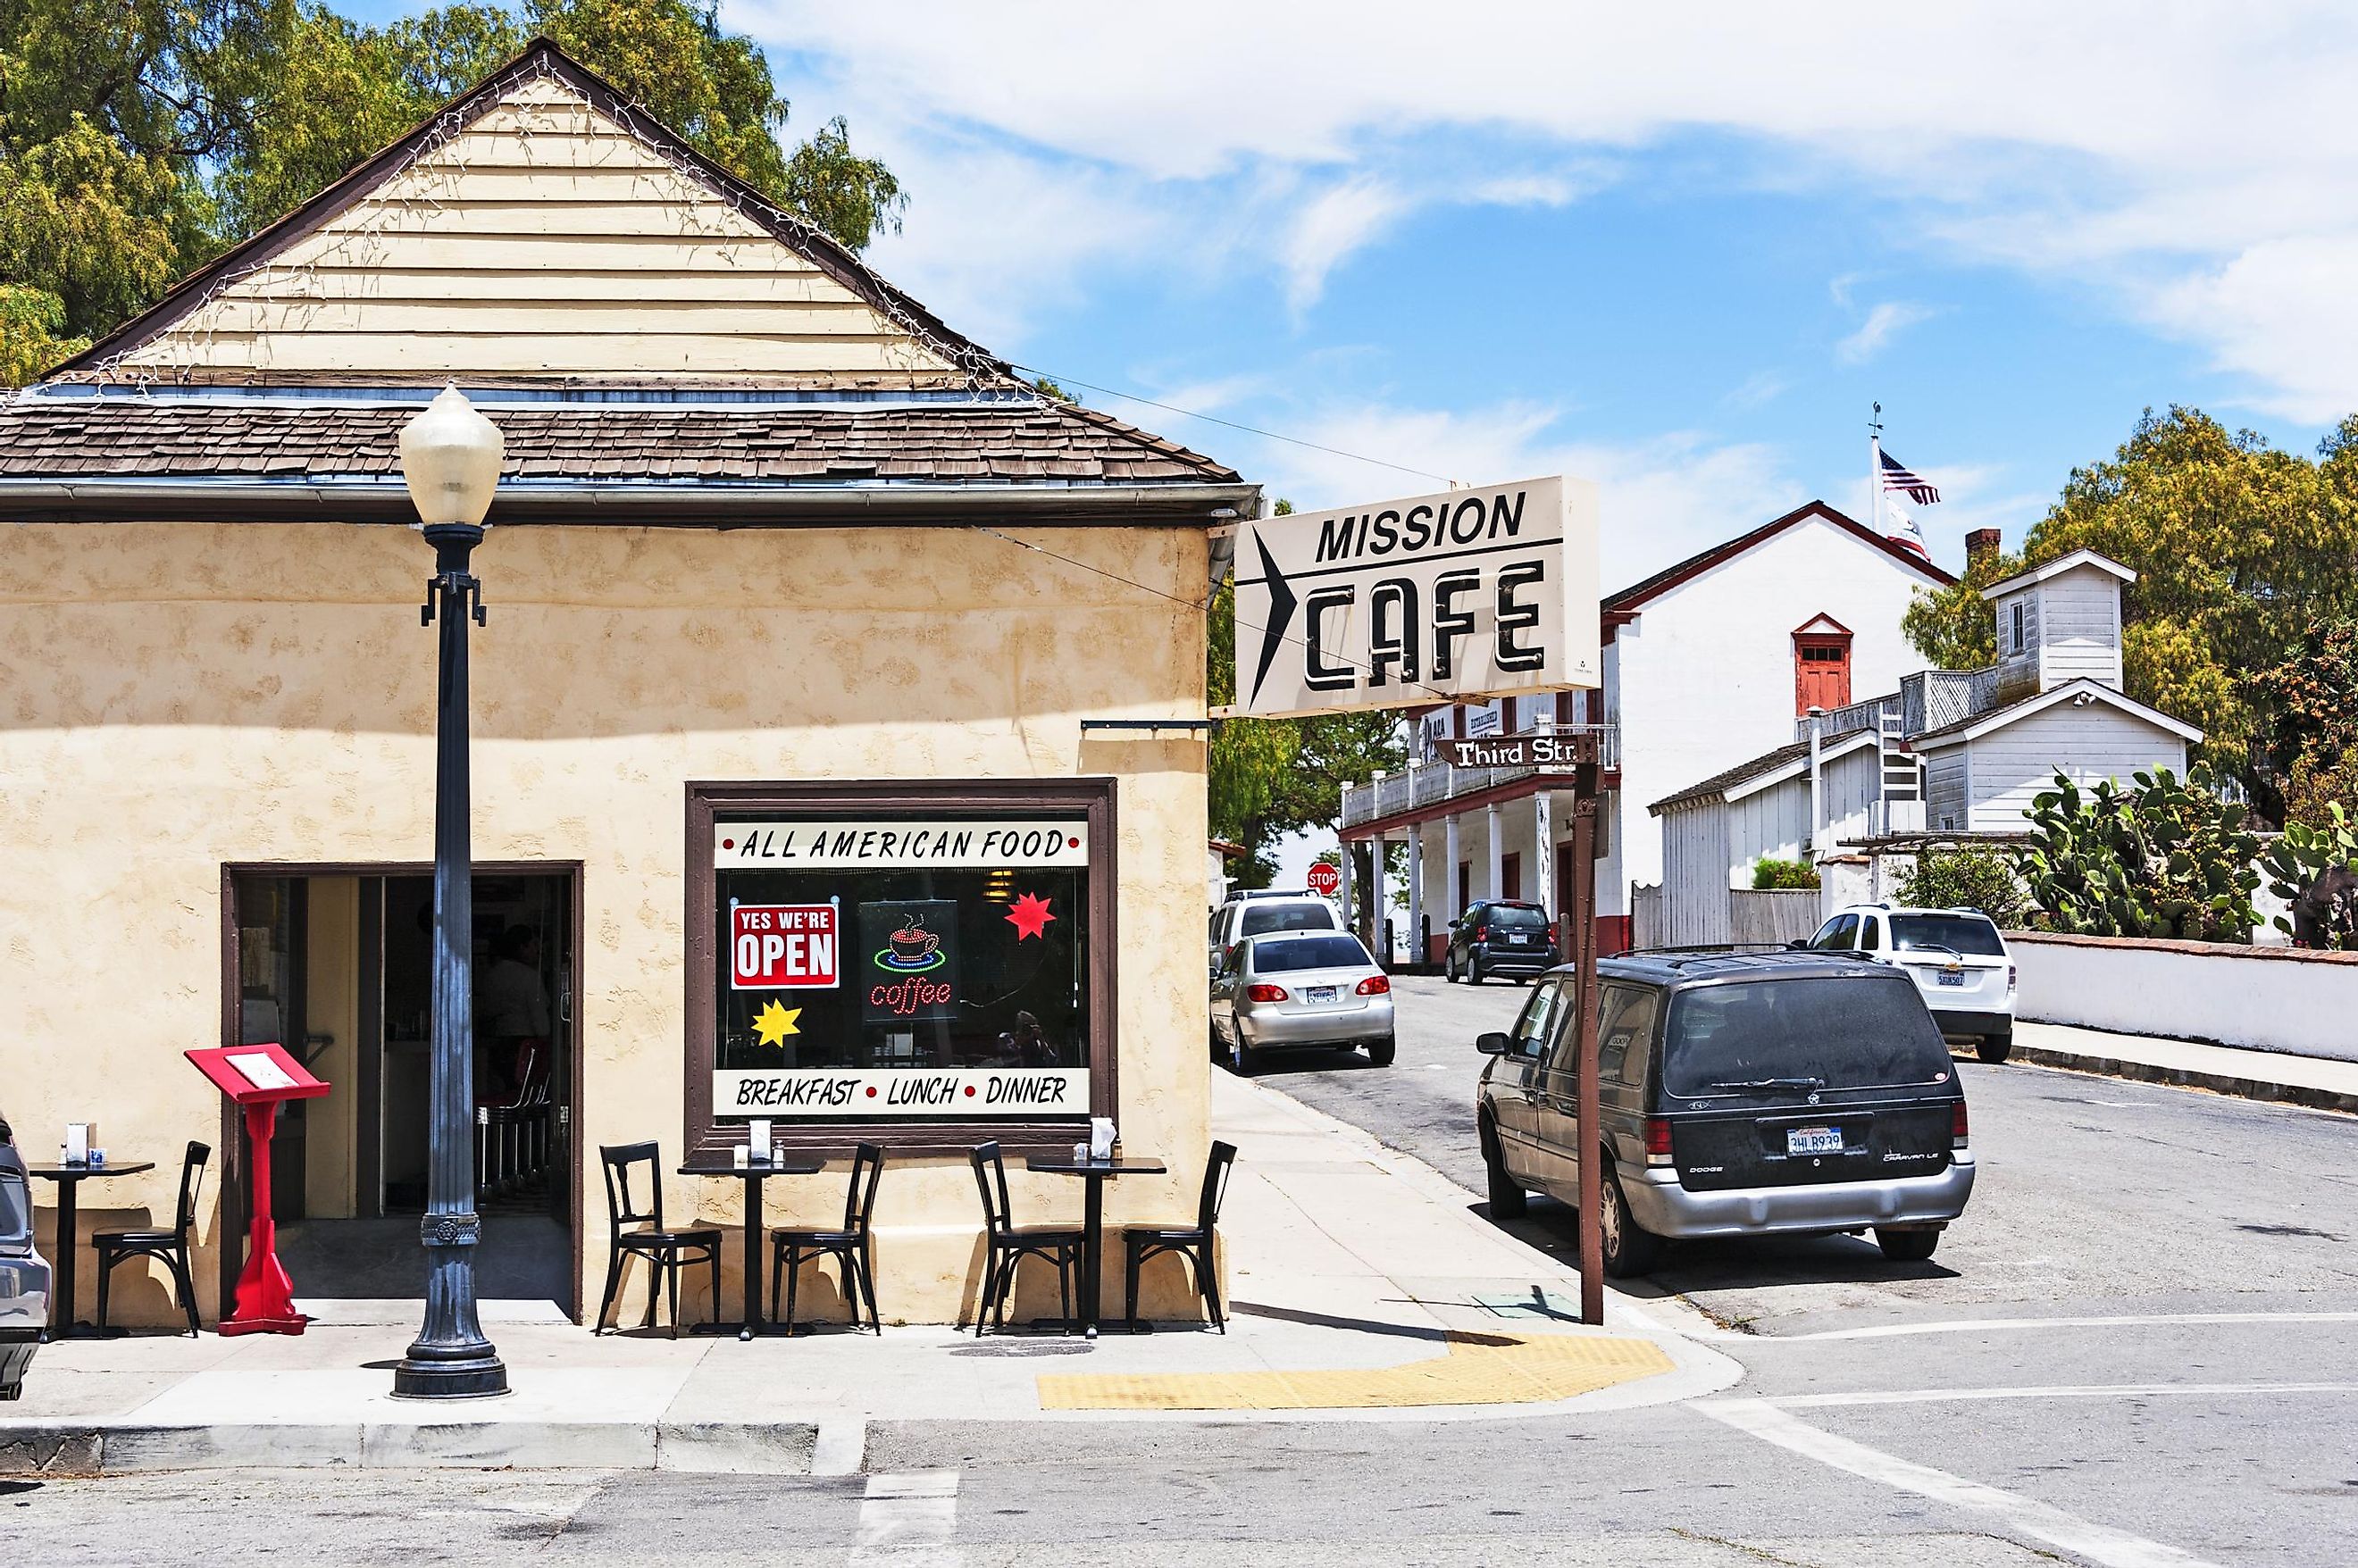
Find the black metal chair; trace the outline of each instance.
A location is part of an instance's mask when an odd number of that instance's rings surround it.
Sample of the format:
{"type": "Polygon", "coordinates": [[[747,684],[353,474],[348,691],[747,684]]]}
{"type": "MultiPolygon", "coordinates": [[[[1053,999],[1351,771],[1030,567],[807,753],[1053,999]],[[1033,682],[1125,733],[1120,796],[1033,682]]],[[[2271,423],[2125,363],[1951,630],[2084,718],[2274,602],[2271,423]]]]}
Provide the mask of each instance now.
{"type": "Polygon", "coordinates": [[[1177,1253],[1189,1260],[1200,1298],[1206,1303],[1213,1326],[1225,1335],[1225,1317],[1219,1294],[1216,1260],[1217,1225],[1230,1169],[1238,1151],[1233,1144],[1217,1141],[1212,1143],[1200,1195],[1196,1225],[1191,1227],[1136,1227],[1125,1229],[1126,1273],[1125,1314],[1130,1331],[1137,1332],[1141,1270],[1145,1260],[1164,1253],[1177,1253]]]}
{"type": "Polygon", "coordinates": [[[998,1327],[1004,1331],[1006,1297],[1011,1292],[1018,1263],[1027,1255],[1050,1262],[1058,1271],[1062,1316],[1066,1334],[1074,1327],[1073,1295],[1086,1239],[1082,1229],[1068,1227],[1021,1227],[1013,1222],[1001,1145],[994,1141],[973,1148],[969,1154],[982,1202],[986,1222],[986,1272],[975,1325],[979,1338],[987,1316],[994,1316],[998,1327]]]}
{"type": "Polygon", "coordinates": [[[663,1219],[662,1172],[656,1141],[600,1147],[610,1218],[610,1262],[607,1281],[593,1334],[604,1332],[620,1288],[622,1265],[625,1254],[644,1258],[650,1269],[646,1311],[641,1327],[653,1326],[659,1286],[667,1285],[672,1337],[676,1337],[678,1327],[677,1281],[681,1269],[693,1263],[709,1264],[713,1311],[718,1314],[720,1299],[721,1232],[716,1227],[684,1230],[666,1230],[663,1219]],[[640,1210],[632,1189],[632,1171],[642,1163],[646,1167],[652,1194],[649,1208],[640,1210]]]}
{"type": "Polygon", "coordinates": [[[787,1335],[793,1334],[799,1266],[806,1260],[813,1261],[830,1256],[838,1258],[852,1327],[859,1327],[861,1295],[865,1294],[870,1328],[882,1335],[873,1276],[870,1221],[884,1154],[878,1145],[863,1142],[857,1146],[850,1174],[842,1227],[838,1229],[773,1229],[773,1274],[769,1297],[773,1303],[783,1300],[783,1318],[787,1335]],[[785,1294],[780,1296],[780,1278],[783,1273],[785,1294]]]}
{"type": "Polygon", "coordinates": [[[173,1229],[169,1230],[138,1230],[94,1233],[92,1239],[99,1269],[96,1323],[103,1329],[108,1323],[111,1276],[116,1265],[135,1258],[150,1258],[165,1264],[173,1275],[177,1299],[185,1313],[190,1337],[200,1334],[199,1312],[189,1260],[189,1239],[202,1173],[211,1154],[210,1146],[193,1140],[187,1145],[173,1229]]]}

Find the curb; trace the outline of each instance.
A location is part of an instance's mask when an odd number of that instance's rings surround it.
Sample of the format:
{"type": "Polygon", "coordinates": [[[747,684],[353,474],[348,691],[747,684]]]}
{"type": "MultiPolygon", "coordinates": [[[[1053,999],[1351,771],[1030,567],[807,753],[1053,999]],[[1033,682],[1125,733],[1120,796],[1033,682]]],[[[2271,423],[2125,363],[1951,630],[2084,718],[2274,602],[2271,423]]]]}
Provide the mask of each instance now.
{"type": "Polygon", "coordinates": [[[2029,1045],[2017,1038],[2010,1059],[2049,1067],[2169,1086],[2196,1088],[2233,1097],[2344,1113],[2358,1113],[2358,1095],[2302,1085],[2293,1085],[2110,1056],[2092,1055],[2029,1045]]]}
{"type": "Polygon", "coordinates": [[[708,1474],[810,1475],[817,1435],[817,1423],[523,1422],[195,1425],[23,1422],[0,1426],[0,1476],[56,1477],[228,1468],[491,1469],[633,1469],[708,1474]]]}

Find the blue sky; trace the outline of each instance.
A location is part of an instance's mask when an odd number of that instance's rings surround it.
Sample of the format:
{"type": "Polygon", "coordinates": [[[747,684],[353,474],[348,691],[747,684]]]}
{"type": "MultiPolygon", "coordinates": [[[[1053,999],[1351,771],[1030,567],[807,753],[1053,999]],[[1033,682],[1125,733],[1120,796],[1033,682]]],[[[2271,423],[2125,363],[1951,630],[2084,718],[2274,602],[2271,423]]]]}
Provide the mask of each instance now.
{"type": "MultiPolygon", "coordinates": [[[[2344,112],[2354,29],[2331,7],[1993,4],[1945,8],[1571,5],[1199,5],[1164,8],[727,0],[724,22],[762,40],[803,132],[838,113],[903,175],[912,196],[905,229],[870,258],[960,329],[1022,363],[1460,480],[1568,471],[1603,485],[1608,588],[1814,496],[1863,507],[1868,404],[1883,402],[1890,449],[1942,485],[1948,502],[1920,514],[1938,557],[1953,566],[1965,528],[1995,523],[2017,544],[2075,465],[2109,453],[2144,406],[2188,401],[2304,451],[2358,398],[2358,119],[2344,112]]],[[[1221,458],[1307,508],[1427,488],[1423,478],[1256,438],[1090,392],[1085,399],[1221,458]]]]}

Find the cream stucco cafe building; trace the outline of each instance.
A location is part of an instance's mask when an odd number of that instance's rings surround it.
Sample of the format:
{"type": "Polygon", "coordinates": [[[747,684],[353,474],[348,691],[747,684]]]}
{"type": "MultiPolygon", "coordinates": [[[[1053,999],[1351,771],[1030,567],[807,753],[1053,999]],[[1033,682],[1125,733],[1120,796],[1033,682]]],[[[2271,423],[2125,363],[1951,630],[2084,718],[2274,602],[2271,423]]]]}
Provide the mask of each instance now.
{"type": "MultiPolygon", "coordinates": [[[[672,1173],[693,1155],[725,1164],[755,1114],[792,1145],[838,1152],[865,1137],[889,1151],[876,1216],[883,1315],[939,1323],[968,1310],[981,1268],[969,1144],[1068,1150],[1095,1112],[1172,1174],[1114,1184],[1108,1219],[1187,1214],[1209,1136],[1201,962],[1204,640],[1209,528],[1259,507],[1258,491],[1216,462],[1090,410],[1050,401],[828,240],[766,204],[546,44],[0,410],[1,1106],[29,1155],[46,1156],[69,1120],[95,1121],[109,1153],[157,1168],[83,1189],[82,1230],[169,1221],[183,1145],[211,1143],[196,1271],[208,1320],[241,1259],[242,1157],[217,1094],[180,1054],[191,1046],[279,1040],[334,1087],[282,1119],[272,1174],[297,1297],[412,1297],[421,1291],[435,654],[418,612],[431,563],[402,488],[396,432],[448,382],[502,428],[506,467],[476,565],[487,613],[472,657],[478,1094],[488,1105],[546,1097],[537,1129],[503,1151],[487,1193],[480,1292],[594,1312],[607,1257],[598,1146],[660,1140],[670,1217],[741,1224],[739,1184],[672,1173]]],[[[768,1184],[769,1223],[840,1217],[841,1164],[768,1184]]],[[[1041,1176],[1017,1191],[1027,1217],[1077,1215],[1078,1184],[1041,1176]]],[[[162,1273],[116,1286],[120,1319],[170,1321],[162,1273]]],[[[1174,1269],[1149,1304],[1192,1311],[1174,1269]]]]}

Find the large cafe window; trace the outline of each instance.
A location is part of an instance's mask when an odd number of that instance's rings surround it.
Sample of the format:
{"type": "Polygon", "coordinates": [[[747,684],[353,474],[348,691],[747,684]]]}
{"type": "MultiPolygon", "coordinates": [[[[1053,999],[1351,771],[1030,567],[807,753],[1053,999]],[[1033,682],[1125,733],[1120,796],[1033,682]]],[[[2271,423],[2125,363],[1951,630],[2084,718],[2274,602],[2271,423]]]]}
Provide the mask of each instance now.
{"type": "Polygon", "coordinates": [[[716,1153],[741,1138],[744,1119],[767,1118],[788,1143],[833,1146],[863,1136],[906,1147],[948,1147],[991,1136],[1011,1143],[1070,1141],[1074,1128],[1111,1102],[1111,784],[1098,780],[1065,784],[814,786],[705,785],[690,789],[689,1143],[716,1153]]]}

